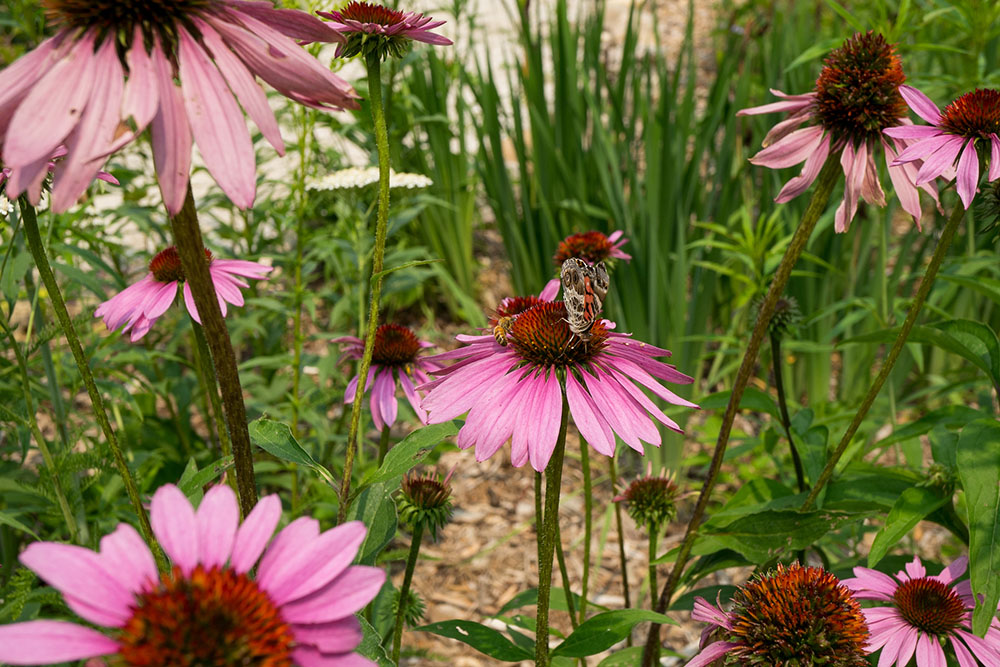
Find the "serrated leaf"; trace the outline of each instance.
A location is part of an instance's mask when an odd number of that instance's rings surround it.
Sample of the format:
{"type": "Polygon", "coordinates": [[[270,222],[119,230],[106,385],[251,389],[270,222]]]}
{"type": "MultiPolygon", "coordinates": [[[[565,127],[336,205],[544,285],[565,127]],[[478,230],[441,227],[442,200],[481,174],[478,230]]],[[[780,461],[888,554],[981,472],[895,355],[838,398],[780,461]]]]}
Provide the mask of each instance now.
{"type": "Polygon", "coordinates": [[[454,422],[449,421],[445,423],[429,425],[413,431],[388,451],[381,467],[368,473],[362,480],[359,486],[359,490],[367,485],[381,483],[403,475],[417,465],[436,447],[447,438],[454,437],[457,433],[458,429],[454,422]]]}
{"type": "Polygon", "coordinates": [[[392,486],[388,483],[380,483],[365,488],[354,500],[348,510],[346,519],[362,521],[368,529],[359,551],[357,563],[368,565],[374,565],[377,556],[388,544],[394,536],[398,525],[398,519],[396,505],[391,495],[398,485],[392,486]]]}
{"type": "Polygon", "coordinates": [[[288,424],[264,418],[259,418],[248,425],[249,434],[252,443],[271,454],[280,459],[304,466],[314,471],[330,485],[336,489],[336,481],[328,470],[313,459],[311,455],[303,449],[295,439],[288,424]]]}
{"type": "Polygon", "coordinates": [[[386,653],[382,644],[383,639],[372,625],[367,621],[363,615],[359,614],[356,616],[360,622],[363,633],[363,637],[361,642],[355,650],[358,654],[376,662],[379,667],[394,667],[394,664],[386,653]]]}
{"type": "Polygon", "coordinates": [[[664,624],[677,624],[672,618],[649,610],[633,609],[624,609],[598,614],[581,623],[570,636],[552,651],[552,656],[585,657],[602,652],[627,637],[635,625],[644,622],[654,622],[664,624]]]}
{"type": "Polygon", "coordinates": [[[508,639],[500,632],[494,629],[472,621],[456,619],[421,626],[413,630],[428,632],[460,641],[486,655],[495,659],[507,662],[515,662],[534,659],[533,653],[525,650],[508,639]]]}
{"type": "Polygon", "coordinates": [[[191,500],[200,500],[200,495],[195,495],[204,486],[219,477],[224,472],[233,465],[233,456],[223,457],[199,470],[193,458],[190,458],[177,484],[181,491],[191,500]]]}
{"type": "Polygon", "coordinates": [[[949,497],[942,495],[931,488],[923,487],[910,487],[901,494],[887,515],[885,524],[876,534],[868,558],[868,567],[873,569],[887,553],[889,549],[898,543],[917,523],[949,501],[949,497]]]}
{"type": "Polygon", "coordinates": [[[959,439],[956,457],[959,475],[966,495],[970,537],[969,556],[972,593],[985,597],[973,612],[973,631],[982,637],[993,619],[1000,597],[1000,431],[1000,422],[993,419],[983,419],[972,422],[963,429],[959,439]]]}

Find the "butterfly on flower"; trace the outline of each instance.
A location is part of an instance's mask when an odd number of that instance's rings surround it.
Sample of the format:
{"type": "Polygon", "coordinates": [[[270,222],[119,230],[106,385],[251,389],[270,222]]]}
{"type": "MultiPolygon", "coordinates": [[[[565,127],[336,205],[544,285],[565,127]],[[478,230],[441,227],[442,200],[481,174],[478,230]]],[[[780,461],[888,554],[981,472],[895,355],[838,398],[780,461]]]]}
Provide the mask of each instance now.
{"type": "Polygon", "coordinates": [[[514,320],[514,316],[503,316],[498,319],[496,325],[493,330],[493,335],[497,343],[501,346],[506,347],[508,343],[508,339],[514,320]]]}
{"type": "Polygon", "coordinates": [[[577,257],[571,257],[564,261],[561,268],[560,277],[563,290],[563,297],[568,316],[567,322],[572,333],[585,342],[590,339],[590,331],[600,314],[609,286],[609,275],[603,262],[592,265],[577,257]]]}

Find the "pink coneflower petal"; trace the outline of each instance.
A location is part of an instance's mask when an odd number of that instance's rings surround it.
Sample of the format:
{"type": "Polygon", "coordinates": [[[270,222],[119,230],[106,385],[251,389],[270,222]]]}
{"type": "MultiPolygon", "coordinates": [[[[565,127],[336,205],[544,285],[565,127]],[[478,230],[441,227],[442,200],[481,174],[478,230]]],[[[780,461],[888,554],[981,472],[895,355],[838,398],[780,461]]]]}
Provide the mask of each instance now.
{"type": "Polygon", "coordinates": [[[397,374],[399,385],[415,413],[418,419],[421,423],[426,424],[427,416],[420,404],[421,400],[417,392],[413,382],[403,369],[398,369],[397,374]]]}
{"type": "Polygon", "coordinates": [[[719,641],[711,644],[702,649],[698,655],[686,664],[686,667],[706,667],[713,664],[714,662],[739,645],[734,642],[723,642],[719,641]]]}
{"type": "Polygon", "coordinates": [[[576,379],[575,374],[567,374],[566,387],[567,398],[573,420],[582,437],[597,451],[607,456],[612,456],[615,451],[616,442],[614,432],[601,412],[597,407],[590,395],[576,379]]]}
{"type": "Polygon", "coordinates": [[[112,573],[126,589],[134,592],[148,590],[156,581],[158,577],[155,562],[139,533],[129,524],[120,524],[114,531],[100,540],[100,559],[105,570],[112,573]]]}
{"type": "Polygon", "coordinates": [[[919,116],[924,120],[932,125],[937,125],[941,119],[941,111],[926,95],[917,89],[907,85],[901,85],[898,90],[910,108],[919,116]]]}
{"type": "Polygon", "coordinates": [[[883,140],[882,144],[885,156],[887,170],[897,196],[904,211],[913,216],[919,228],[921,212],[919,201],[918,189],[912,181],[908,178],[905,170],[902,166],[894,167],[893,163],[896,159],[896,152],[888,141],[883,140]]]}
{"type": "Polygon", "coordinates": [[[864,166],[864,174],[861,186],[861,196],[869,203],[882,207],[886,206],[886,201],[885,196],[878,178],[877,168],[874,161],[874,151],[868,150],[864,166]]]}
{"type": "Polygon", "coordinates": [[[791,200],[806,191],[815,180],[826,161],[830,148],[829,136],[824,138],[806,160],[800,175],[789,180],[775,198],[775,203],[783,203],[791,200]]]}
{"type": "Polygon", "coordinates": [[[362,641],[362,634],[360,623],[356,617],[351,616],[340,620],[322,624],[296,625],[296,639],[313,645],[322,653],[340,653],[350,651],[362,641]]]}
{"type": "Polygon", "coordinates": [[[943,650],[936,640],[923,633],[918,639],[915,654],[918,665],[925,665],[928,667],[947,667],[947,662],[943,650]]]}
{"type": "Polygon", "coordinates": [[[763,149],[750,159],[752,164],[773,168],[784,168],[803,162],[817,149],[824,136],[824,131],[821,127],[813,126],[794,131],[775,143],[763,149]]]}
{"type": "Polygon", "coordinates": [[[395,421],[397,410],[397,405],[394,395],[394,384],[391,369],[373,369],[374,383],[370,399],[370,405],[376,428],[381,429],[386,424],[390,424],[395,421]]]}
{"type": "Polygon", "coordinates": [[[215,486],[206,493],[196,512],[196,520],[198,528],[199,562],[207,568],[222,567],[231,557],[239,522],[239,507],[233,494],[224,490],[227,487],[215,486]]]}
{"type": "Polygon", "coordinates": [[[181,87],[174,85],[172,67],[157,44],[151,55],[153,64],[159,105],[150,125],[154,162],[159,186],[168,212],[174,214],[180,211],[187,193],[191,161],[192,136],[186,115],[181,87]]]}
{"type": "Polygon", "coordinates": [[[995,133],[990,135],[990,141],[991,153],[990,164],[987,177],[988,182],[1000,178],[1000,137],[995,133]]]}
{"type": "Polygon", "coordinates": [[[905,125],[901,125],[896,127],[886,128],[882,133],[891,137],[899,139],[925,139],[942,135],[943,131],[934,126],[905,125]]]}
{"type": "MultiPolygon", "coordinates": [[[[555,446],[560,426],[560,413],[562,405],[562,394],[558,380],[553,372],[546,377],[541,377],[537,389],[533,412],[537,420],[535,432],[536,436],[529,444],[529,460],[535,469],[544,468],[552,454],[555,446]]],[[[525,428],[518,431],[526,431],[525,428]]]]}
{"type": "Polygon", "coordinates": [[[924,158],[924,162],[917,174],[915,183],[920,184],[932,180],[940,175],[944,169],[952,165],[962,148],[965,141],[962,137],[948,136],[941,146],[931,154],[924,158]]]}
{"type": "Polygon", "coordinates": [[[262,575],[257,582],[267,591],[276,604],[282,605],[289,601],[300,599],[321,589],[341,574],[351,563],[366,534],[366,530],[362,522],[352,521],[333,528],[310,540],[304,541],[295,552],[269,570],[266,577],[262,575]]]}
{"type": "Polygon", "coordinates": [[[199,534],[195,512],[182,492],[176,486],[169,485],[159,488],[153,498],[150,522],[164,551],[186,576],[198,565],[199,554],[199,534]]]}
{"type": "Polygon", "coordinates": [[[281,504],[279,499],[275,494],[261,498],[236,532],[230,563],[233,570],[239,573],[246,573],[259,559],[279,522],[281,517],[281,504]]]}
{"type": "Polygon", "coordinates": [[[132,117],[135,122],[138,131],[142,131],[152,120],[156,113],[159,101],[158,87],[156,81],[156,69],[145,47],[141,27],[137,25],[134,30],[132,44],[127,55],[127,60],[129,76],[125,84],[122,105],[122,118],[132,117]]]}
{"type": "Polygon", "coordinates": [[[312,624],[336,621],[349,616],[360,610],[375,597],[385,581],[386,575],[384,571],[373,567],[359,565],[348,568],[330,584],[313,594],[282,606],[283,616],[287,622],[312,624]]]}
{"type": "Polygon", "coordinates": [[[956,184],[958,193],[966,209],[970,206],[976,192],[979,181],[979,160],[974,141],[969,141],[966,145],[959,158],[956,184]]]}
{"type": "Polygon", "coordinates": [[[290,558],[300,549],[301,545],[315,540],[320,534],[319,522],[310,517],[299,517],[291,522],[276,535],[260,561],[258,568],[258,579],[265,586],[269,579],[271,570],[281,567],[281,563],[290,558]]]}
{"type": "Polygon", "coordinates": [[[4,660],[13,665],[27,665],[48,664],[80,660],[117,653],[119,649],[118,643],[95,630],[64,621],[37,620],[9,625],[0,625],[0,645],[8,647],[4,650],[4,660]]]}
{"type": "Polygon", "coordinates": [[[26,91],[58,61],[58,49],[65,41],[62,34],[45,40],[37,47],[0,71],[0,135],[4,135],[8,129],[11,118],[26,91]]]}

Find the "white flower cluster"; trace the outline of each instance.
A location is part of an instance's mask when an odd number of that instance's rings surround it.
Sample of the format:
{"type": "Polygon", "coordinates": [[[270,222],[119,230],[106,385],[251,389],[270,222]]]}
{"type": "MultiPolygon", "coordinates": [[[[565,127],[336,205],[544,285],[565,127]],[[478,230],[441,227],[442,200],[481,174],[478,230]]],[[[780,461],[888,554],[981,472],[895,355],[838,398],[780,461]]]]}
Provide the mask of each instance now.
{"type": "MultiPolygon", "coordinates": [[[[355,166],[330,173],[318,181],[308,184],[307,189],[314,190],[360,189],[377,183],[379,178],[379,172],[377,167],[360,168],[355,166]]],[[[405,173],[397,173],[390,170],[390,188],[395,189],[401,188],[410,189],[417,189],[429,187],[433,182],[430,178],[419,174],[405,173]]]]}
{"type": "Polygon", "coordinates": [[[13,209],[13,205],[11,201],[5,196],[0,193],[0,214],[3,218],[7,218],[13,209]]]}

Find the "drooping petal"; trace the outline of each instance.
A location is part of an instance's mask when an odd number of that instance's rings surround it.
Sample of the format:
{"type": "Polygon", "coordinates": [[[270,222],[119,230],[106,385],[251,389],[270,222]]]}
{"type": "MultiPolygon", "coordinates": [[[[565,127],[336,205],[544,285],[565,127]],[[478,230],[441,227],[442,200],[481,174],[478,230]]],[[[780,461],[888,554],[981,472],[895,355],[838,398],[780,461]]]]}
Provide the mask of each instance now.
{"type": "Polygon", "coordinates": [[[80,660],[117,653],[119,649],[118,643],[93,629],[67,622],[51,620],[36,620],[28,622],[0,625],[0,662],[12,665],[27,665],[50,664],[80,660]]]}
{"type": "Polygon", "coordinates": [[[924,158],[924,162],[917,174],[915,181],[917,185],[933,180],[942,174],[945,170],[953,165],[965,142],[965,138],[949,135],[946,141],[933,153],[924,158]]]}
{"type": "Polygon", "coordinates": [[[1000,137],[994,133],[990,133],[991,156],[987,179],[990,183],[1000,177],[1000,137]]]}
{"type": "Polygon", "coordinates": [[[5,136],[13,113],[23,100],[26,91],[44,76],[47,71],[60,60],[60,46],[66,41],[67,31],[61,31],[56,35],[47,39],[0,71],[0,137],[5,136]]]}
{"type": "Polygon", "coordinates": [[[138,131],[142,131],[152,120],[157,110],[159,99],[159,90],[156,80],[156,72],[153,62],[145,48],[141,25],[136,25],[134,30],[132,44],[127,55],[129,74],[124,90],[122,105],[122,118],[133,118],[138,131]]]}
{"type": "Polygon", "coordinates": [[[891,137],[899,139],[925,139],[942,135],[944,132],[939,128],[935,126],[917,125],[899,125],[901,126],[890,127],[883,130],[883,133],[891,137]]]}
{"type": "Polygon", "coordinates": [[[919,116],[924,120],[932,125],[937,125],[941,119],[941,111],[926,95],[917,89],[904,84],[899,87],[899,91],[902,96],[910,108],[919,116]]]}
{"type": "Polygon", "coordinates": [[[920,229],[921,210],[918,191],[914,183],[908,178],[905,170],[900,166],[893,166],[896,154],[889,141],[882,141],[888,173],[897,197],[900,201],[903,210],[910,214],[920,229]]]}
{"type": "Polygon", "coordinates": [[[800,175],[792,178],[785,184],[775,199],[775,203],[785,203],[801,194],[814,182],[827,159],[830,148],[830,137],[824,137],[817,147],[807,158],[800,175]]]}
{"type": "Polygon", "coordinates": [[[866,144],[868,150],[866,160],[864,166],[864,174],[861,187],[861,196],[869,203],[882,207],[886,206],[886,199],[879,180],[877,169],[874,159],[874,146],[866,144]]]}
{"type": "Polygon", "coordinates": [[[969,140],[959,158],[956,183],[956,188],[965,208],[969,208],[976,193],[979,180],[979,160],[974,140],[969,140]]]}
{"type": "Polygon", "coordinates": [[[560,428],[560,419],[563,398],[559,383],[554,372],[545,373],[538,379],[539,385],[534,408],[535,432],[534,436],[529,443],[529,458],[534,469],[539,472],[544,471],[554,450],[560,428]]]}
{"type": "Polygon", "coordinates": [[[793,132],[750,158],[750,162],[756,165],[772,168],[785,168],[803,162],[816,150],[823,138],[824,134],[823,128],[819,126],[811,126],[793,132]]]}
{"type": "Polygon", "coordinates": [[[600,411],[593,402],[589,395],[580,384],[573,373],[567,373],[566,380],[566,393],[573,421],[580,433],[581,437],[597,451],[608,456],[613,456],[615,449],[616,441],[613,431],[600,411]]]}
{"type": "Polygon", "coordinates": [[[713,664],[714,662],[739,645],[739,643],[719,641],[711,644],[702,649],[700,653],[687,663],[685,667],[706,667],[713,664]]]}
{"type": "Polygon", "coordinates": [[[427,415],[421,406],[421,400],[409,375],[402,369],[397,369],[397,374],[399,381],[399,385],[415,413],[419,421],[423,424],[427,424],[427,415]]]}
{"type": "MultiPolygon", "coordinates": [[[[184,107],[183,96],[179,87],[174,84],[172,68],[157,39],[151,54],[160,104],[150,126],[154,162],[157,178],[165,206],[171,215],[176,215],[183,205],[187,193],[191,161],[192,135],[184,107]]],[[[195,309],[189,308],[193,318],[200,322],[195,309]]],[[[190,290],[185,283],[185,296],[186,300],[190,290]]]]}

